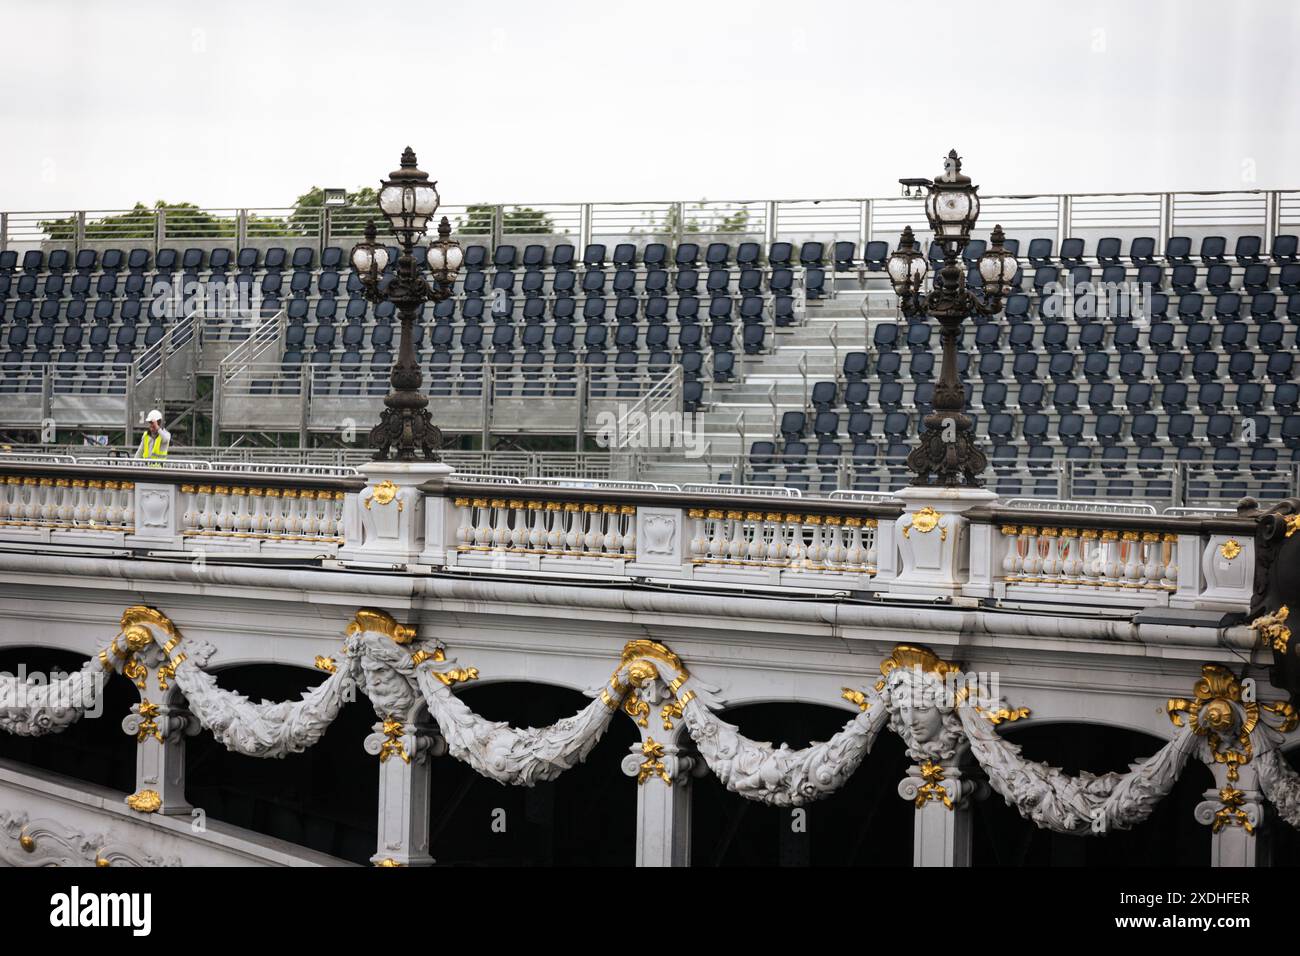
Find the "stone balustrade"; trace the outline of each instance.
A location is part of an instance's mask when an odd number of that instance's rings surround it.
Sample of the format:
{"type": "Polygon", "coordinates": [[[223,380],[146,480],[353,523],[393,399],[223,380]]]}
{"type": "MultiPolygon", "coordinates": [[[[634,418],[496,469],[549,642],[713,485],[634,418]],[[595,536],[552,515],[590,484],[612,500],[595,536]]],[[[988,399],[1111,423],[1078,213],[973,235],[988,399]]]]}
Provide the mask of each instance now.
{"type": "Polygon", "coordinates": [[[692,508],[687,510],[690,542],[690,562],[695,567],[711,565],[735,568],[775,568],[784,570],[875,575],[878,519],[856,515],[787,513],[782,511],[692,508]]]}
{"type": "Polygon", "coordinates": [[[1099,589],[1108,588],[1172,592],[1177,590],[1177,534],[1169,532],[1021,525],[1012,524],[1000,528],[1005,554],[1001,562],[1002,580],[1009,585],[1099,589]]]}
{"type": "Polygon", "coordinates": [[[262,539],[268,541],[341,544],[345,492],[340,489],[323,489],[237,484],[204,483],[198,484],[183,483],[178,486],[182,536],[197,539],[262,539]]]}
{"type": "Polygon", "coordinates": [[[680,491],[611,482],[498,483],[480,476],[457,477],[447,466],[410,466],[393,481],[365,466],[357,473],[287,472],[282,466],[265,473],[195,466],[150,469],[135,463],[25,461],[0,457],[0,541],[69,544],[213,554],[276,552],[404,573],[534,571],[617,579],[649,578],[829,592],[855,591],[902,599],[992,600],[1141,608],[1161,606],[1243,611],[1249,606],[1254,574],[1256,513],[1205,515],[1119,514],[1055,510],[1052,502],[1007,508],[993,499],[962,508],[935,493],[922,508],[899,500],[812,499],[703,487],[680,491]]]}
{"type": "Polygon", "coordinates": [[[134,482],[100,477],[71,477],[8,473],[0,477],[0,526],[5,537],[49,541],[64,540],[86,534],[106,533],[120,537],[133,531],[135,515],[134,504],[134,482]]]}
{"type": "Polygon", "coordinates": [[[555,557],[612,559],[618,561],[634,561],[636,557],[636,507],[624,504],[507,498],[493,497],[456,497],[452,499],[457,554],[498,553],[515,556],[531,555],[555,557]]]}

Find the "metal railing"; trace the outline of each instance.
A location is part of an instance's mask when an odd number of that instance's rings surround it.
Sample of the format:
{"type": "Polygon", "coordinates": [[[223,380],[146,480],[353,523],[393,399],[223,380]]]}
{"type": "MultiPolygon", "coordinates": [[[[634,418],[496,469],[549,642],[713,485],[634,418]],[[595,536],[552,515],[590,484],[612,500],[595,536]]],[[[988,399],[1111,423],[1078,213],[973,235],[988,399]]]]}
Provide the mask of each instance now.
{"type": "MultiPolygon", "coordinates": [[[[495,246],[504,242],[634,242],[695,240],[852,241],[860,245],[876,239],[893,242],[905,224],[929,241],[919,200],[888,197],[768,200],[650,201],[566,203],[489,203],[441,206],[459,238],[495,246]]],[[[0,212],[0,249],[113,245],[157,249],[176,244],[236,247],[292,241],[319,248],[353,243],[378,209],[358,206],[331,207],[207,209],[175,206],[126,210],[58,211],[0,212]]],[[[1153,235],[1162,249],[1170,235],[1240,234],[1248,232],[1269,236],[1300,224],[1300,190],[1282,190],[1085,193],[1031,196],[991,195],[982,197],[981,238],[997,223],[1022,238],[1050,238],[1153,235]]]]}

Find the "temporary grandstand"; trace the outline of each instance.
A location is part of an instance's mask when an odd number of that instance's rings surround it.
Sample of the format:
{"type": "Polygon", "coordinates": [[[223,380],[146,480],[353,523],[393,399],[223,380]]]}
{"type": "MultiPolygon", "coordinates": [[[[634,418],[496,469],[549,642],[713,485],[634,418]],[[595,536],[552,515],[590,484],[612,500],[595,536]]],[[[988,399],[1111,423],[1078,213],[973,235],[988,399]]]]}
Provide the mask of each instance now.
{"type": "MultiPolygon", "coordinates": [[[[522,203],[445,208],[466,251],[454,297],[426,308],[414,332],[427,392],[453,464],[482,472],[785,486],[798,492],[887,491],[906,482],[903,459],[931,402],[939,340],[926,319],[902,320],[884,266],[900,228],[926,222],[919,199],[889,198],[753,202],[522,203]],[[644,422],[678,411],[691,441],[655,442],[644,422]]],[[[1002,314],[967,324],[959,368],[999,494],[1063,498],[1139,498],[1175,505],[1283,497],[1300,489],[1300,402],[1294,358],[1300,321],[1300,191],[983,197],[981,227],[963,253],[973,265],[997,222],[1023,264],[1002,314]]],[[[391,303],[370,304],[347,254],[377,210],[347,206],[308,210],[135,210],[127,222],[114,212],[0,212],[0,427],[8,443],[80,446],[85,435],[129,447],[148,409],[163,406],[177,442],[204,459],[261,458],[347,463],[366,459],[365,433],[383,405],[398,334],[391,303]]]]}

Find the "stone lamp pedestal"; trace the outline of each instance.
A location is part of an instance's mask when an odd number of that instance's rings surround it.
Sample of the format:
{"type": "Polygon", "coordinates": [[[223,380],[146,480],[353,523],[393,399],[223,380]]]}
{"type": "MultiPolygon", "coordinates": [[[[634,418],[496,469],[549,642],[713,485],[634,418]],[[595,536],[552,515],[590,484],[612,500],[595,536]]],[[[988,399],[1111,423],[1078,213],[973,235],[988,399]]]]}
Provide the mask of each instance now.
{"type": "Polygon", "coordinates": [[[899,572],[890,592],[919,597],[957,597],[969,578],[970,549],[968,520],[962,514],[972,509],[990,504],[998,498],[995,494],[983,489],[909,486],[893,495],[905,503],[906,510],[895,522],[895,538],[901,559],[899,572]]]}

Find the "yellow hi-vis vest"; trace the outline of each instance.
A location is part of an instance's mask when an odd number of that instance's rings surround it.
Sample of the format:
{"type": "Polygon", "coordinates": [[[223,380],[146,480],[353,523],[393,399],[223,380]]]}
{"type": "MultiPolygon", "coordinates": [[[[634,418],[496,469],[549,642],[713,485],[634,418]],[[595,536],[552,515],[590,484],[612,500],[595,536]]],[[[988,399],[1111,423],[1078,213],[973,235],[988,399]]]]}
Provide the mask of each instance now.
{"type": "Polygon", "coordinates": [[[136,457],[144,459],[165,459],[169,453],[164,443],[164,433],[161,429],[156,436],[152,436],[146,431],[142,436],[140,448],[136,457]]]}

